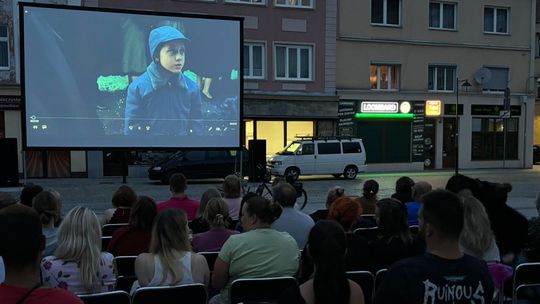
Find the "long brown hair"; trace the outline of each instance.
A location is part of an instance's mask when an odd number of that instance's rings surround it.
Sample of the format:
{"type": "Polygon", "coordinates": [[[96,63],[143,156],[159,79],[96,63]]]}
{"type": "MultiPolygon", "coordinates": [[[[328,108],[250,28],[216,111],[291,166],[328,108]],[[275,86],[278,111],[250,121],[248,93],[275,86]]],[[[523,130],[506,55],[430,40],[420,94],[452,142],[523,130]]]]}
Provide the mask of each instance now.
{"type": "Polygon", "coordinates": [[[172,284],[176,284],[182,280],[183,276],[183,271],[181,263],[179,263],[175,253],[190,252],[191,248],[190,242],[188,236],[187,218],[186,214],[182,209],[172,208],[159,212],[154,223],[149,251],[153,254],[158,256],[163,268],[163,276],[160,284],[163,284],[169,275],[172,279],[172,284]]]}

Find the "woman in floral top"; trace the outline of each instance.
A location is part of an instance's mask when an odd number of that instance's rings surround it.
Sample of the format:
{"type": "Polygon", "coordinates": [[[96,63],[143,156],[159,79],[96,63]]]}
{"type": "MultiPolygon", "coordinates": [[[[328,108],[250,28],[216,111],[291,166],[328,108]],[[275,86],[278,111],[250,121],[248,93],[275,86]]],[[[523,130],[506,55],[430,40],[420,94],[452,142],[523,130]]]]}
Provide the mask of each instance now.
{"type": "Polygon", "coordinates": [[[109,253],[101,251],[101,229],[98,218],[92,210],[84,207],[76,207],[67,214],[58,231],[58,246],[53,256],[48,256],[42,259],[41,266],[43,287],[58,287],[66,289],[76,294],[94,293],[110,291],[114,290],[116,279],[113,273],[113,256],[109,253]]]}

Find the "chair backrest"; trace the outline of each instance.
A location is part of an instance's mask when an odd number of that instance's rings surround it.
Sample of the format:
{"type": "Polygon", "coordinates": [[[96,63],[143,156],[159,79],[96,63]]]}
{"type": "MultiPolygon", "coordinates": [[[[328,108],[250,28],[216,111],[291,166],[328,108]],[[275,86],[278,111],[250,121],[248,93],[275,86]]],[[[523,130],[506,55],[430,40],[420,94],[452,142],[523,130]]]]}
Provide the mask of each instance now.
{"type": "Polygon", "coordinates": [[[79,295],[79,298],[86,304],[130,304],[130,296],[127,292],[123,291],[113,291],[111,292],[107,292],[92,294],[83,295],[79,295]]]}
{"type": "Polygon", "coordinates": [[[374,294],[380,286],[382,282],[387,271],[387,269],[381,269],[377,271],[375,277],[375,279],[374,294]]]}
{"type": "Polygon", "coordinates": [[[206,287],[202,284],[198,283],[196,284],[191,284],[176,286],[143,287],[136,290],[132,298],[132,304],[153,304],[157,303],[162,304],[178,304],[182,303],[205,304],[207,303],[208,297],[206,287]]]}
{"type": "Polygon", "coordinates": [[[116,230],[129,224],[127,223],[119,223],[117,224],[107,224],[103,225],[102,230],[102,235],[105,236],[112,236],[116,230]]]}
{"type": "Polygon", "coordinates": [[[513,299],[513,303],[517,302],[518,298],[520,298],[520,292],[526,289],[530,289],[528,287],[540,287],[540,262],[536,262],[534,263],[524,263],[517,266],[514,271],[513,288],[512,295],[513,299]]]}
{"type": "Polygon", "coordinates": [[[410,233],[414,236],[418,235],[419,231],[419,225],[410,225],[409,227],[410,233]]]}
{"type": "Polygon", "coordinates": [[[200,254],[205,257],[206,260],[208,264],[209,270],[212,271],[214,270],[214,265],[217,258],[219,254],[219,252],[201,252],[197,253],[200,254]]]}
{"type": "Polygon", "coordinates": [[[374,289],[375,279],[374,275],[369,271],[349,271],[346,273],[348,279],[353,281],[359,285],[362,289],[364,296],[364,303],[368,304],[372,304],[373,293],[374,289]]]}
{"type": "Polygon", "coordinates": [[[135,276],[134,264],[137,257],[138,256],[118,256],[114,258],[114,260],[113,264],[114,264],[116,270],[116,274],[119,276],[126,276],[128,277],[135,276]]]}
{"type": "Polygon", "coordinates": [[[102,235],[101,240],[102,251],[106,251],[108,246],[108,245],[110,242],[112,238],[112,236],[103,236],[102,235]]]}
{"type": "Polygon", "coordinates": [[[374,240],[376,237],[379,231],[379,228],[377,227],[371,227],[367,228],[358,228],[354,230],[354,234],[355,234],[364,238],[368,240],[374,240]]]}
{"type": "Polygon", "coordinates": [[[245,302],[272,302],[278,300],[284,291],[290,291],[291,293],[298,292],[298,284],[295,278],[291,277],[275,277],[271,278],[261,278],[239,279],[232,282],[230,290],[230,294],[231,304],[235,304],[245,302]]]}

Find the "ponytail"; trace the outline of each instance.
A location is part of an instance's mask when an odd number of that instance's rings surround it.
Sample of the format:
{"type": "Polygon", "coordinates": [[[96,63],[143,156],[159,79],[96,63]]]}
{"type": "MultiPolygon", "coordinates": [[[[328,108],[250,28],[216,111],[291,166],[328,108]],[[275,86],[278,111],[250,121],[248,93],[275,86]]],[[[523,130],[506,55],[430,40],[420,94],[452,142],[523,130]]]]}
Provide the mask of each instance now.
{"type": "Polygon", "coordinates": [[[205,211],[205,218],[211,227],[226,227],[226,221],[229,216],[229,210],[227,204],[223,198],[219,197],[219,198],[215,197],[210,199],[207,204],[205,211]]]}

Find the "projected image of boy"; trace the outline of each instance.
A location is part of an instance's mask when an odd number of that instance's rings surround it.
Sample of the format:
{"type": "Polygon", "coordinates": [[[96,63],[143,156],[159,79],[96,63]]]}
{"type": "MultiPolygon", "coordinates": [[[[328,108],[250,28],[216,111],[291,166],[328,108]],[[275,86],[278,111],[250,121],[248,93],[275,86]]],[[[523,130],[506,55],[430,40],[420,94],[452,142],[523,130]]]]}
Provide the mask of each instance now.
{"type": "Polygon", "coordinates": [[[125,117],[124,134],[172,135],[174,136],[194,134],[200,134],[201,130],[200,120],[202,116],[200,91],[196,83],[182,74],[182,70],[185,64],[186,56],[185,49],[188,39],[176,28],[169,26],[161,26],[151,31],[149,37],[149,48],[153,61],[141,75],[129,85],[125,110],[125,117]]]}

